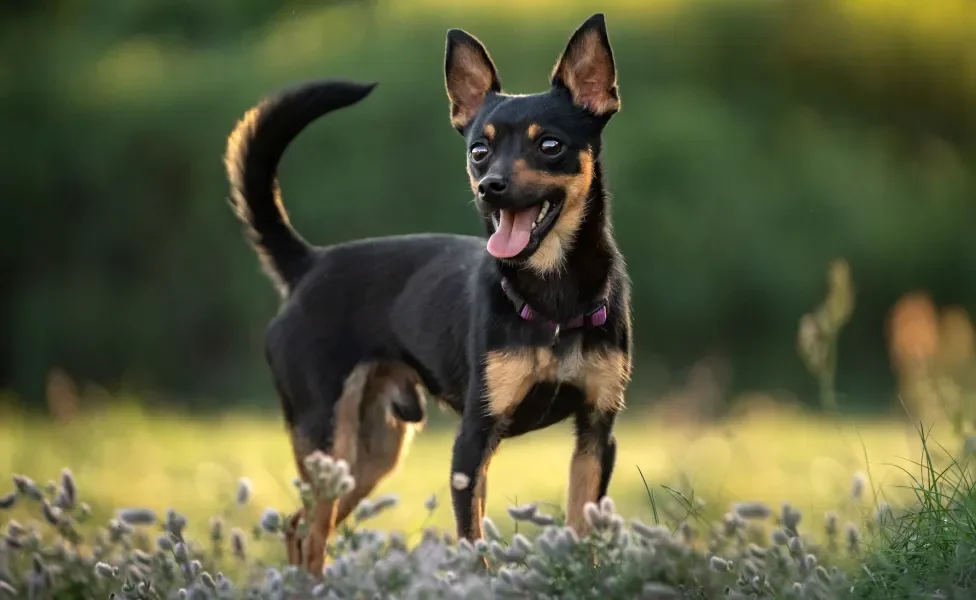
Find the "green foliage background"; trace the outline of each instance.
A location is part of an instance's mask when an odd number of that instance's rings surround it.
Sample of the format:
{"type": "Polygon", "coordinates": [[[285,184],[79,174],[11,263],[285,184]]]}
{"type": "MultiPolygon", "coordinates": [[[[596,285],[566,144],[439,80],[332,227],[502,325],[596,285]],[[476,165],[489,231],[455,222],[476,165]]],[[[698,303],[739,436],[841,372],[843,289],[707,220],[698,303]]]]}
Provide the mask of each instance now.
{"type": "Polygon", "coordinates": [[[883,336],[885,313],[900,295],[922,287],[940,302],[976,306],[976,247],[970,235],[976,218],[976,35],[976,5],[965,1],[677,2],[497,2],[477,7],[437,0],[353,2],[261,1],[83,2],[49,0],[0,8],[0,172],[3,234],[0,238],[0,384],[32,402],[41,399],[46,371],[57,365],[82,380],[212,403],[271,397],[260,340],[277,301],[229,210],[220,155],[235,120],[262,96],[297,81],[330,75],[382,82],[367,102],[308,130],[287,153],[280,176],[294,224],[310,241],[325,244],[366,236],[418,231],[480,232],[470,206],[460,139],[449,126],[442,81],[444,30],[462,26],[487,43],[509,92],[539,91],[568,35],[590,12],[605,10],[618,63],[623,109],[607,129],[605,156],[615,203],[616,230],[634,281],[638,387],[649,391],[665,386],[661,366],[676,374],[705,354],[730,358],[736,389],[789,389],[813,400],[816,388],[794,353],[796,321],[822,298],[828,261],[841,256],[850,262],[857,287],[857,308],[841,339],[839,389],[862,403],[890,402],[891,382],[883,336]]]}

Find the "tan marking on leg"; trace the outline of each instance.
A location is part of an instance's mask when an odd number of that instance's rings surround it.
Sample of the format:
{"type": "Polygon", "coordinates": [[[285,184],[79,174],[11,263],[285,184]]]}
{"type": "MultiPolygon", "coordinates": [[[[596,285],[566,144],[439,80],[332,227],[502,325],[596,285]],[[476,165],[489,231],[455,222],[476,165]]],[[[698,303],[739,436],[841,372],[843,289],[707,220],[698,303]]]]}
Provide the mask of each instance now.
{"type": "Polygon", "coordinates": [[[536,123],[530,123],[527,130],[527,135],[529,139],[534,141],[539,135],[542,131],[541,126],[536,123]]]}
{"type": "Polygon", "coordinates": [[[338,500],[331,500],[327,501],[317,500],[314,509],[314,514],[307,538],[302,545],[303,565],[308,572],[315,576],[321,576],[325,562],[325,551],[328,540],[331,536],[337,524],[336,519],[338,504],[338,500]]]}
{"type": "Polygon", "coordinates": [[[353,369],[344,384],[343,392],[335,406],[334,412],[333,453],[335,458],[346,460],[351,466],[356,462],[357,454],[357,442],[360,426],[360,408],[367,385],[376,368],[374,364],[361,364],[353,369]]]}
{"type": "Polygon", "coordinates": [[[588,502],[596,502],[598,498],[601,469],[600,461],[590,448],[582,448],[577,447],[574,451],[571,463],[567,507],[567,524],[579,534],[584,535],[587,529],[583,515],[584,505],[588,502]]]}
{"type": "Polygon", "coordinates": [[[597,352],[588,357],[583,368],[583,378],[582,385],[587,403],[594,407],[599,413],[616,412],[623,410],[625,391],[631,376],[631,360],[622,352],[617,350],[608,352],[597,352]]]}
{"type": "Polygon", "coordinates": [[[488,407],[492,415],[499,416],[511,413],[525,397],[533,385],[538,381],[555,380],[557,373],[558,364],[549,348],[537,348],[514,351],[492,351],[487,354],[485,360],[485,376],[488,398],[488,407]]]}
{"type": "Polygon", "coordinates": [[[304,519],[305,515],[304,507],[302,508],[288,518],[288,522],[285,528],[284,535],[288,564],[294,566],[302,566],[302,538],[298,535],[297,530],[299,523],[304,519]]]}
{"type": "MultiPolygon", "coordinates": [[[[289,518],[284,533],[284,541],[287,557],[290,565],[299,566],[303,565],[302,537],[297,534],[298,523],[305,518],[305,511],[303,506],[289,518]]],[[[304,464],[304,458],[314,451],[314,445],[302,434],[293,428],[291,432],[292,449],[299,477],[303,481],[308,482],[310,478],[304,464]]]]}
{"type": "Polygon", "coordinates": [[[484,461],[481,468],[478,472],[477,479],[473,493],[472,509],[473,539],[478,539],[483,537],[483,527],[482,522],[485,516],[486,508],[487,482],[487,475],[490,462],[490,458],[484,461]]]}
{"type": "MultiPolygon", "coordinates": [[[[325,559],[325,548],[334,530],[379,483],[399,466],[408,444],[419,425],[402,422],[393,415],[392,406],[394,395],[418,384],[420,380],[414,371],[404,365],[384,363],[378,364],[369,363],[357,366],[347,378],[342,395],[335,405],[335,425],[331,456],[347,461],[356,483],[354,489],[340,500],[316,503],[307,538],[301,541],[293,529],[304,515],[302,510],[291,517],[290,535],[286,530],[286,547],[290,561],[294,560],[316,575],[321,574],[325,559]]],[[[304,436],[293,431],[292,440],[300,475],[307,482],[309,478],[303,463],[304,457],[316,450],[304,436]]]]}
{"type": "Polygon", "coordinates": [[[540,274],[548,274],[562,268],[565,255],[572,247],[584,215],[587,198],[591,189],[594,175],[594,159],[591,151],[584,151],[579,154],[580,170],[578,174],[565,175],[548,173],[529,168],[523,159],[516,160],[513,165],[512,178],[516,186],[543,190],[557,188],[562,188],[565,192],[564,202],[556,222],[528,261],[529,267],[540,274]]]}

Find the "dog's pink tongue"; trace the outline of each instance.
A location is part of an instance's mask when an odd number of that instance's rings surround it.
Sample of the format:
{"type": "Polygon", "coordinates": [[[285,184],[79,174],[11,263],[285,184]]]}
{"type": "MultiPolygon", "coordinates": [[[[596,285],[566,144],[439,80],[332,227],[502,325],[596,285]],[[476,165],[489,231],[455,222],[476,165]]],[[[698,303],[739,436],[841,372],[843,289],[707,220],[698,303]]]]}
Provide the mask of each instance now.
{"type": "Polygon", "coordinates": [[[498,226],[494,234],[490,236],[487,245],[488,253],[497,258],[510,258],[516,256],[527,246],[529,242],[533,224],[539,214],[541,207],[536,206],[531,208],[517,211],[506,209],[501,210],[498,226]]]}

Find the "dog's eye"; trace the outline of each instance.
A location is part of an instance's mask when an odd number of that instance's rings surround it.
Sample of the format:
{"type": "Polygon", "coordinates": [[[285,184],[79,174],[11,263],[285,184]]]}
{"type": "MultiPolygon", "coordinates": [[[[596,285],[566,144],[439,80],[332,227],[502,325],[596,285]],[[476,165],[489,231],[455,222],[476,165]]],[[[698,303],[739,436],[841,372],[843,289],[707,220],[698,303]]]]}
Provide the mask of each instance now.
{"type": "Polygon", "coordinates": [[[549,156],[556,156],[562,152],[564,145],[560,141],[550,137],[542,139],[539,145],[539,149],[542,154],[549,156]]]}
{"type": "Polygon", "coordinates": [[[487,146],[483,143],[480,142],[473,145],[469,150],[470,156],[473,162],[478,163],[482,162],[489,155],[489,150],[487,146]]]}

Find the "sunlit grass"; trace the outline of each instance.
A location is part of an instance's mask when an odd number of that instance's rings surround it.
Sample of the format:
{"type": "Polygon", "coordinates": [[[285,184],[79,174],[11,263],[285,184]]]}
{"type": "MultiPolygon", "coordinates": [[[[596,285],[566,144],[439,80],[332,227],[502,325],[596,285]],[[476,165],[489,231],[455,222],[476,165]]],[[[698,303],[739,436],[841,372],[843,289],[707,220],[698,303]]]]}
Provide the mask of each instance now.
{"type": "MultiPolygon", "coordinates": [[[[869,471],[875,489],[884,486],[892,504],[898,500],[895,484],[905,481],[907,461],[919,455],[917,433],[908,425],[884,421],[833,421],[808,415],[768,411],[719,426],[698,427],[669,424],[632,410],[623,414],[617,433],[619,451],[610,492],[622,513],[652,522],[654,518],[648,492],[664,505],[680,496],[692,502],[703,518],[719,518],[734,500],[764,501],[775,507],[787,501],[803,512],[807,531],[818,531],[825,511],[836,510],[858,519],[874,510],[874,497],[870,491],[857,503],[849,497],[852,474],[869,471]]],[[[231,510],[238,479],[246,476],[253,484],[253,501],[238,518],[251,523],[266,506],[289,512],[299,503],[291,482],[297,471],[279,415],[230,414],[204,419],[173,413],[150,413],[130,405],[87,415],[69,424],[53,424],[38,419],[4,416],[0,429],[0,482],[9,482],[13,473],[28,473],[40,483],[56,479],[62,467],[69,466],[82,484],[81,498],[93,506],[96,517],[107,518],[117,507],[134,506],[163,510],[176,506],[191,519],[191,531],[203,532],[208,518],[231,510]]],[[[504,509],[512,503],[534,501],[564,507],[572,440],[570,423],[504,442],[490,467],[487,511],[501,523],[508,523],[504,509]]],[[[417,437],[402,469],[382,484],[374,494],[395,493],[402,499],[398,508],[378,517],[375,527],[411,531],[428,524],[453,531],[448,482],[453,432],[449,418],[444,426],[430,427],[417,437]],[[423,503],[434,493],[440,506],[429,520],[423,503]]],[[[0,483],[0,493],[8,491],[9,483],[0,483]]]]}

